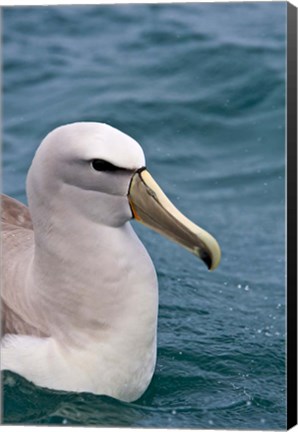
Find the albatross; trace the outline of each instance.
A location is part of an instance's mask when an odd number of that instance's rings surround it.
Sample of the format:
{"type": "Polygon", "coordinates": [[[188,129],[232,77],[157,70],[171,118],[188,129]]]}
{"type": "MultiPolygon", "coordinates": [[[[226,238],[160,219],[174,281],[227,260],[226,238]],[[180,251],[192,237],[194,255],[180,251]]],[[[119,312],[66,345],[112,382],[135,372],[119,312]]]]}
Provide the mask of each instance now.
{"type": "Polygon", "coordinates": [[[61,126],[50,132],[37,149],[27,176],[26,188],[29,207],[8,196],[2,195],[2,345],[1,368],[21,375],[38,386],[59,390],[107,395],[126,402],[137,400],[147,389],[155,370],[157,341],[158,287],[156,272],[150,257],[129,222],[135,219],[184,247],[200,258],[211,271],[219,265],[221,251],[215,238],[181,214],[168,199],[146,169],[144,152],[138,142],[124,133],[104,123],[79,122],[61,126]]]}

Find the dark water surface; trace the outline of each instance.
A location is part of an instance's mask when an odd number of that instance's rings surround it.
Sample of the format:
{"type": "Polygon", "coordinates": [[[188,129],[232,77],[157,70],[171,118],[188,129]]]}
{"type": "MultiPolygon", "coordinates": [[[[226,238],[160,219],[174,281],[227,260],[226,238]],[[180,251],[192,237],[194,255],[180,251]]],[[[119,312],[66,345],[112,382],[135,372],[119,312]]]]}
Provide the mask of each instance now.
{"type": "Polygon", "coordinates": [[[12,373],[4,373],[4,404],[3,419],[4,423],[121,426],[139,427],[281,429],[285,427],[285,219],[284,207],[285,171],[285,35],[286,3],[131,5],[5,8],[3,15],[3,191],[25,202],[25,176],[36,148],[45,134],[60,124],[83,120],[107,122],[136,138],[144,148],[149,170],[175,204],[190,218],[215,235],[222,248],[222,263],[214,273],[207,272],[203,264],[180,247],[139,225],[133,224],[150,253],[157,269],[160,286],[160,299],[157,366],[154,378],[148,390],[140,400],[131,404],[120,403],[110,398],[85,394],[74,394],[41,389],[12,373]]]}

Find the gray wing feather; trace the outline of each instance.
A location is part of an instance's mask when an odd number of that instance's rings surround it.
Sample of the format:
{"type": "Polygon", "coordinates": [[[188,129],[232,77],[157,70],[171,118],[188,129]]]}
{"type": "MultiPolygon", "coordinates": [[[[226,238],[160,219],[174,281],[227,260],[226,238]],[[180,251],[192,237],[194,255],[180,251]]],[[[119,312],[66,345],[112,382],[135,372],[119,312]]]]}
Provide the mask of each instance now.
{"type": "Polygon", "coordinates": [[[29,209],[22,203],[6,195],[1,194],[1,233],[2,251],[3,255],[1,260],[2,268],[3,283],[1,291],[1,307],[2,335],[9,334],[21,334],[39,336],[45,336],[42,332],[28,323],[18,315],[19,303],[17,299],[23,297],[16,295],[16,292],[11,292],[16,290],[16,286],[13,282],[14,267],[13,258],[16,252],[23,248],[28,238],[28,233],[33,240],[33,227],[29,209]],[[11,278],[12,282],[8,283],[11,278]]]}

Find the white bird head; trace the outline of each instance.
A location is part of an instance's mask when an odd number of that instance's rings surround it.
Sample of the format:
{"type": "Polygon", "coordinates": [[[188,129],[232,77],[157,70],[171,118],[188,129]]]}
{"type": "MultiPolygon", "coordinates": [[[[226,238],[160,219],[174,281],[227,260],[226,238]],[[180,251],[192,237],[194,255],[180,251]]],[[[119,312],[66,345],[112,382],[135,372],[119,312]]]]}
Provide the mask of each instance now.
{"type": "MultiPolygon", "coordinates": [[[[56,196],[62,197],[65,206],[71,206],[75,211],[93,222],[109,226],[118,227],[133,218],[139,221],[183,246],[203,260],[210,270],[216,268],[220,260],[220,249],[216,240],[208,233],[190,221],[173,206],[145,168],[145,158],[142,148],[135,140],[116,129],[106,124],[91,122],[81,122],[62,126],[49,133],[38,148],[27,177],[27,190],[30,208],[41,206],[49,193],[54,204],[56,196]]],[[[33,210],[32,217],[34,225],[34,214],[33,210]]]]}

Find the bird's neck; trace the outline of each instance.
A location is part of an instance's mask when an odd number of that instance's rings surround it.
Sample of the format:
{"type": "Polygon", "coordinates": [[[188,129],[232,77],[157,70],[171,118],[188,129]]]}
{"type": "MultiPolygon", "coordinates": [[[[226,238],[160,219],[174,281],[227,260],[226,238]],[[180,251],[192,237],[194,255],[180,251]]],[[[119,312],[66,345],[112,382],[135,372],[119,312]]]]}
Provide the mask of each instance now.
{"type": "Polygon", "coordinates": [[[64,214],[63,220],[53,220],[49,222],[46,235],[36,230],[35,252],[30,281],[31,297],[42,314],[43,322],[47,322],[50,333],[62,338],[75,334],[77,342],[79,332],[84,338],[86,334],[96,337],[118,330],[128,333],[140,332],[141,328],[152,327],[151,337],[155,330],[157,318],[158,294],[156,274],[150,257],[128,222],[122,226],[115,228],[96,224],[84,219],[64,214]]]}

